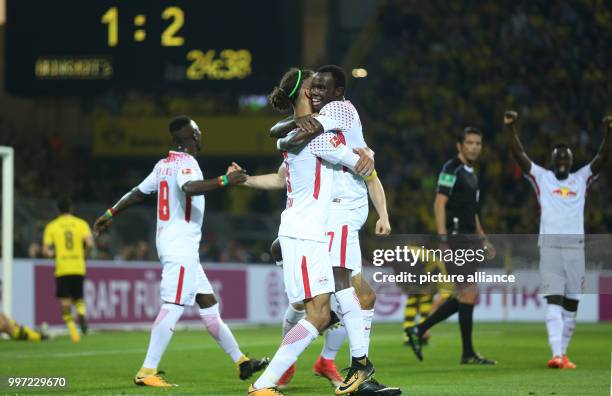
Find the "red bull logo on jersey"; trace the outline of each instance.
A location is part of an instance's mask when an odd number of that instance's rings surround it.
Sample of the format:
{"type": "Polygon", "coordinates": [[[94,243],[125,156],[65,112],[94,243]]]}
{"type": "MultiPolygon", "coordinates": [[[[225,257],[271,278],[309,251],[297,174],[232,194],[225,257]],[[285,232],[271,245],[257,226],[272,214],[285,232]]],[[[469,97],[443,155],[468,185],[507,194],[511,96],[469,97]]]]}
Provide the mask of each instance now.
{"type": "Polygon", "coordinates": [[[552,191],[552,192],[554,195],[558,195],[564,198],[573,197],[577,195],[578,194],[574,191],[572,191],[568,188],[566,187],[562,187],[552,191]]]}

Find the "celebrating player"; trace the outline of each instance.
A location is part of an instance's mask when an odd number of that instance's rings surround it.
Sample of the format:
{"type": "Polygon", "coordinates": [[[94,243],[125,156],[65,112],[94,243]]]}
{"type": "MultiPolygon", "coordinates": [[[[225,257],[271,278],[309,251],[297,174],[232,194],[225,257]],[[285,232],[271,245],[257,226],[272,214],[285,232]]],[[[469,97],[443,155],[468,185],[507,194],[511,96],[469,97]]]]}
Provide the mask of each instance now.
{"type": "Polygon", "coordinates": [[[511,151],[526,177],[533,185],[541,208],[539,248],[540,246],[540,272],[542,277],[544,293],[547,302],[546,325],[552,357],[548,362],[549,368],[577,368],[567,357],[567,349],[575,327],[577,310],[583,288],[585,269],[584,240],[584,211],[587,189],[605,165],[611,148],[612,115],[603,118],[604,130],[604,138],[596,155],[590,163],[572,173],[573,153],[567,145],[559,144],[554,147],[552,153],[552,170],[548,170],[531,161],[521,145],[516,128],[516,121],[519,115],[514,111],[505,111],[504,123],[511,137],[511,151]]]}
{"type": "MultiPolygon", "coordinates": [[[[368,348],[376,297],[374,291],[361,275],[361,253],[359,243],[358,232],[366,220],[368,212],[368,191],[379,216],[376,226],[377,234],[390,234],[390,228],[386,205],[384,190],[375,172],[364,180],[344,167],[336,165],[334,169],[334,183],[331,208],[326,235],[329,239],[329,247],[334,273],[336,291],[345,290],[356,291],[362,308],[364,334],[368,348]]],[[[332,65],[320,67],[313,78],[309,92],[303,99],[303,111],[302,103],[298,103],[295,116],[287,119],[274,126],[271,131],[272,136],[282,137],[295,128],[301,128],[293,136],[285,138],[279,142],[279,148],[292,150],[298,148],[310,139],[325,131],[339,131],[338,135],[348,147],[371,154],[364,141],[360,119],[353,105],[344,98],[346,87],[346,76],[342,68],[332,65]],[[320,115],[313,116],[313,110],[320,110],[320,115]]],[[[346,328],[339,328],[327,331],[323,352],[313,367],[316,374],[328,379],[335,384],[342,380],[334,364],[335,355],[347,337],[346,328]]],[[[386,394],[398,394],[399,389],[385,387],[372,379],[367,381],[361,386],[359,391],[370,392],[377,391],[386,394]]],[[[304,314],[290,305],[285,316],[285,324],[295,323],[304,314]]],[[[361,172],[361,165],[357,165],[357,172],[361,172]]]]}
{"type": "MultiPolygon", "coordinates": [[[[493,246],[487,239],[480,222],[478,213],[479,197],[478,180],[473,167],[480,154],[482,146],[482,132],[474,127],[467,127],[458,135],[457,144],[458,155],[446,162],[443,167],[438,179],[434,208],[438,237],[442,249],[474,249],[482,247],[487,251],[487,258],[491,259],[496,254],[493,246]]],[[[479,356],[474,350],[472,342],[473,318],[474,305],[478,296],[478,289],[476,284],[464,282],[456,284],[455,295],[447,300],[430,316],[423,322],[406,330],[408,341],[418,359],[423,360],[421,345],[422,338],[428,329],[458,312],[463,351],[460,364],[469,364],[492,365],[495,361],[479,356]]],[[[474,263],[467,263],[463,266],[447,263],[446,268],[449,273],[461,273],[467,275],[476,271],[474,263]]]]}
{"type": "MultiPolygon", "coordinates": [[[[279,236],[282,253],[285,286],[290,303],[304,302],[307,316],[287,332],[279,349],[263,374],[249,389],[249,395],[281,395],[276,386],[280,378],[309,344],[327,327],[330,321],[330,294],[334,292],[334,275],[329,261],[328,244],[326,239],[327,224],[332,196],[332,186],[335,182],[333,165],[340,164],[354,171],[360,158],[367,156],[363,150],[358,150],[359,156],[352,152],[335,133],[328,132],[319,135],[307,144],[303,149],[284,153],[287,178],[287,208],[282,212],[279,236]]],[[[336,394],[351,394],[374,373],[374,367],[367,357],[367,348],[364,338],[363,321],[358,301],[352,290],[344,289],[335,292],[343,317],[343,321],[347,330],[353,359],[344,382],[336,390],[336,394]]],[[[295,107],[299,103],[310,103],[307,96],[308,80],[304,81],[302,70],[292,69],[284,76],[278,89],[271,96],[273,105],[279,98],[295,107]],[[290,89],[284,88],[291,79],[295,83],[290,89]]],[[[283,142],[279,140],[278,145],[282,146],[283,142]]],[[[287,137],[295,135],[296,131],[287,137]]]]}
{"type": "Polygon", "coordinates": [[[240,379],[247,379],[255,372],[264,368],[268,362],[266,358],[259,360],[247,358],[241,351],[232,333],[219,315],[219,306],[212,287],[199,261],[198,249],[200,244],[205,204],[204,194],[208,191],[244,182],[246,175],[241,171],[234,172],[211,179],[204,179],[198,163],[194,157],[200,147],[201,133],[196,123],[186,116],[178,116],[170,122],[169,129],[177,148],[169,152],[168,156],[157,163],[151,173],[136,187],[124,196],[95,222],[94,229],[96,234],[105,230],[116,216],[130,207],[145,200],[150,194],[157,193],[157,226],[156,245],[159,258],[163,265],[160,293],[163,303],[152,329],[149,347],[143,365],[134,378],[135,384],[157,387],[173,387],[160,374],[157,369],[159,363],[186,305],[198,304],[202,320],[209,333],[237,365],[240,379]]]}
{"type": "Polygon", "coordinates": [[[56,296],[59,300],[63,319],[68,329],[72,342],[76,343],[80,341],[80,336],[73,319],[72,306],[75,305],[82,334],[87,333],[86,307],[83,298],[83,287],[85,270],[85,258],[94,245],[90,228],[87,222],[73,215],[72,202],[67,198],[60,198],[57,205],[59,216],[45,227],[43,239],[43,253],[48,257],[55,257],[56,267],[55,271],[56,281],[56,296]]]}

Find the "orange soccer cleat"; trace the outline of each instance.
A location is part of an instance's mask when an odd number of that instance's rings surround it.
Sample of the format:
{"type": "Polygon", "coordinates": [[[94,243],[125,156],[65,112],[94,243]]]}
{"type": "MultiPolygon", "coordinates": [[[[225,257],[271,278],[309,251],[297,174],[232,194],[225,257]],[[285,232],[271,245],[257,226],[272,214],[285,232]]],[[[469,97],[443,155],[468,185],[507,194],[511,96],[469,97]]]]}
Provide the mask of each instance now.
{"type": "Polygon", "coordinates": [[[248,391],[247,396],[284,396],[285,394],[280,391],[276,388],[267,388],[257,389],[251,384],[249,387],[248,391]]]}
{"type": "Polygon", "coordinates": [[[141,368],[134,378],[134,383],[141,386],[160,387],[164,388],[176,386],[178,385],[168,383],[165,378],[162,377],[163,371],[158,371],[155,369],[141,368]]]}
{"type": "Polygon", "coordinates": [[[577,365],[570,361],[567,355],[563,355],[562,360],[562,367],[560,368],[567,369],[575,369],[577,365]]]}
{"type": "Polygon", "coordinates": [[[313,367],[314,374],[321,377],[328,379],[334,387],[340,386],[343,382],[343,378],[339,373],[334,363],[334,360],[326,359],[321,356],[319,356],[313,367]]]}
{"type": "Polygon", "coordinates": [[[563,368],[563,360],[561,356],[554,356],[549,360],[547,364],[548,368],[563,368]]]}
{"type": "Polygon", "coordinates": [[[292,379],[296,371],[296,367],[294,363],[292,366],[290,366],[287,370],[281,377],[277,383],[277,388],[282,389],[286,388],[289,383],[292,379]]]}

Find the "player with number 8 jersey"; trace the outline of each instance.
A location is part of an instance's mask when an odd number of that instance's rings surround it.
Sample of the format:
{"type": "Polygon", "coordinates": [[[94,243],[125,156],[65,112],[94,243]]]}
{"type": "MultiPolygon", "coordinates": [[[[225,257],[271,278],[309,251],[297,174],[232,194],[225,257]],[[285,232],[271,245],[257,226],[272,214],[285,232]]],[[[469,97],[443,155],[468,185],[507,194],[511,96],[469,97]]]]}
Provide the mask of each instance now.
{"type": "Polygon", "coordinates": [[[185,305],[198,304],[201,318],[206,329],[219,345],[237,365],[239,378],[243,380],[267,366],[269,359],[249,359],[241,351],[232,333],[220,316],[218,303],[212,287],[199,261],[199,249],[205,205],[204,193],[231,184],[241,184],[247,179],[244,171],[236,171],[211,179],[205,179],[194,156],[200,147],[201,133],[196,123],[188,117],[180,116],[170,122],[169,129],[177,148],[169,152],[168,156],[157,163],[151,173],[136,187],[122,198],[93,224],[96,235],[105,230],[120,212],[142,201],[151,194],[157,193],[157,222],[156,243],[158,255],[163,267],[160,293],[163,304],[152,328],[150,343],[143,365],[134,378],[134,384],[157,387],[172,387],[162,376],[157,367],[170,341],[176,324],[182,315],[185,305]]]}

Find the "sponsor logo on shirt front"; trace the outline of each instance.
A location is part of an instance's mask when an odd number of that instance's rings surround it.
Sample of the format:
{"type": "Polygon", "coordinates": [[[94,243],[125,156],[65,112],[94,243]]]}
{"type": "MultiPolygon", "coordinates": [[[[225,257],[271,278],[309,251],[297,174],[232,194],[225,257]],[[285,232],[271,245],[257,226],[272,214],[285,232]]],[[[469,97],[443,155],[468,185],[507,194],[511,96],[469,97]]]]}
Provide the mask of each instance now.
{"type": "Polygon", "coordinates": [[[572,191],[568,188],[566,187],[562,187],[552,191],[552,192],[554,195],[558,195],[564,198],[567,198],[576,196],[578,194],[574,191],[572,191]]]}

